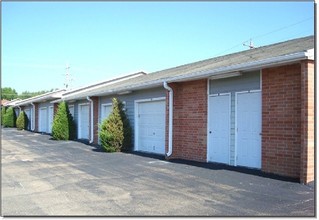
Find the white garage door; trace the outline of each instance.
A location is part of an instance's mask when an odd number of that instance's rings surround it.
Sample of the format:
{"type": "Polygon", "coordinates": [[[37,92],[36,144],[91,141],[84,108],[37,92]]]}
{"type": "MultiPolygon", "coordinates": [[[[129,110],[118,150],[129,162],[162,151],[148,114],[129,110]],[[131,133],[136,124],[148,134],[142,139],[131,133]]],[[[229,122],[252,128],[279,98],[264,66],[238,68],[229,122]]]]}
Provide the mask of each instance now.
{"type": "Polygon", "coordinates": [[[210,117],[209,120],[209,136],[208,161],[229,164],[230,158],[229,159],[230,147],[229,149],[230,143],[230,94],[217,95],[211,96],[209,98],[210,117]]]}
{"type": "Polygon", "coordinates": [[[31,120],[32,122],[31,117],[31,110],[29,109],[28,109],[24,110],[24,111],[28,119],[28,121],[27,130],[31,130],[31,120]]]}
{"type": "Polygon", "coordinates": [[[52,133],[52,129],[54,117],[54,110],[53,106],[50,106],[49,109],[49,122],[48,133],[52,133]]]}
{"type": "Polygon", "coordinates": [[[47,132],[47,109],[45,106],[44,108],[40,108],[39,115],[39,131],[42,132],[47,132]]]}
{"type": "Polygon", "coordinates": [[[89,105],[87,104],[85,105],[79,105],[79,119],[78,126],[79,124],[78,134],[78,138],[81,139],[89,139],[89,105]]]}
{"type": "Polygon", "coordinates": [[[246,93],[237,93],[237,119],[236,117],[237,131],[237,165],[250,167],[257,168],[261,168],[261,105],[261,92],[248,92],[246,93]]]}
{"type": "Polygon", "coordinates": [[[112,110],[112,105],[111,103],[109,104],[103,104],[101,107],[101,123],[109,116],[112,110]]]}
{"type": "Polygon", "coordinates": [[[165,101],[160,101],[138,102],[136,111],[137,115],[136,124],[137,122],[137,129],[136,134],[137,132],[136,143],[136,150],[141,151],[159,154],[165,154],[165,101]]]}

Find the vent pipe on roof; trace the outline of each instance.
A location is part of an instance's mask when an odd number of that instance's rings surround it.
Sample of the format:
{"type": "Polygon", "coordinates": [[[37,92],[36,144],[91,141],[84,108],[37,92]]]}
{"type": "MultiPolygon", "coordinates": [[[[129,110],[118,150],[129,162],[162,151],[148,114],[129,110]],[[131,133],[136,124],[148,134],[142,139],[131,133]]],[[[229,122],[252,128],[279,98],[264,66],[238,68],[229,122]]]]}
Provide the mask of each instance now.
{"type": "Polygon", "coordinates": [[[163,87],[169,91],[169,124],[168,145],[168,152],[166,154],[167,157],[170,157],[172,153],[172,148],[173,148],[172,144],[173,138],[173,90],[172,88],[168,86],[167,82],[163,82],[163,87]]]}
{"type": "Polygon", "coordinates": [[[94,126],[93,121],[93,100],[89,98],[91,97],[87,96],[87,100],[90,102],[91,106],[90,110],[91,114],[91,122],[90,127],[91,127],[90,131],[91,129],[90,134],[90,138],[89,143],[92,144],[94,139],[92,138],[94,138],[93,129],[93,124],[94,126]]]}

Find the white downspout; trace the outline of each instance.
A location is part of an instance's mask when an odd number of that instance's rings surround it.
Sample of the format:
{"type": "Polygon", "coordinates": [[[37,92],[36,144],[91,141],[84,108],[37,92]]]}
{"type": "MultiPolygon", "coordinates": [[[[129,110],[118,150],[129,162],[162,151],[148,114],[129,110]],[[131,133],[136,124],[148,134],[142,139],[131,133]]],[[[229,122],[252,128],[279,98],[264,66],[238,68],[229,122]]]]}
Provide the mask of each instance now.
{"type": "Polygon", "coordinates": [[[163,87],[169,91],[169,122],[168,139],[168,152],[166,154],[167,157],[171,156],[172,152],[172,148],[173,148],[172,144],[173,134],[173,89],[167,85],[167,82],[163,82],[163,87]]]}
{"type": "Polygon", "coordinates": [[[32,121],[31,130],[34,131],[35,129],[35,106],[33,102],[31,104],[33,107],[32,117],[32,121]]]}
{"type": "Polygon", "coordinates": [[[87,100],[90,102],[91,106],[91,127],[90,125],[91,129],[91,130],[90,134],[91,132],[90,138],[89,144],[90,142],[90,144],[93,143],[93,137],[94,139],[93,134],[94,136],[93,131],[93,103],[92,98],[91,100],[89,96],[87,96],[87,100]]]}

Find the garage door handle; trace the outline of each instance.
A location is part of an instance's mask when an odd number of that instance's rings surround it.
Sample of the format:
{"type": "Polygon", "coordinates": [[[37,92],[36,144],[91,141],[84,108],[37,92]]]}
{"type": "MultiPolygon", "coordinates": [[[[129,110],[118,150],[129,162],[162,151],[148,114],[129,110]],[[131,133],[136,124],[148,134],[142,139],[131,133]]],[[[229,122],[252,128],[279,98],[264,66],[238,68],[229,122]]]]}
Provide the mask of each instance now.
{"type": "Polygon", "coordinates": [[[259,135],[262,135],[262,133],[259,133],[259,135]]]}
{"type": "Polygon", "coordinates": [[[212,132],[213,131],[209,131],[210,135],[212,132]]]}

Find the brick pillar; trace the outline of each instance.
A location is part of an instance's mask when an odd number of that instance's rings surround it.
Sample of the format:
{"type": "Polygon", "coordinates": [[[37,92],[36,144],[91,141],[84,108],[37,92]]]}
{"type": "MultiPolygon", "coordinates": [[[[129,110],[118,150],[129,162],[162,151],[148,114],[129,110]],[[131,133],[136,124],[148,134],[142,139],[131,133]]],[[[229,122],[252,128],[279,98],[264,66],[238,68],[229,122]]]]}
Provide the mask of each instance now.
{"type": "Polygon", "coordinates": [[[38,103],[34,103],[34,109],[35,107],[34,112],[35,120],[34,121],[35,125],[34,123],[34,131],[37,132],[38,132],[38,118],[39,114],[38,116],[39,104],[38,103]]]}
{"type": "Polygon", "coordinates": [[[314,62],[309,60],[301,62],[301,150],[300,183],[306,184],[314,180],[314,62]]]}
{"type": "Polygon", "coordinates": [[[93,135],[94,133],[93,142],[94,144],[98,144],[98,121],[99,105],[99,97],[91,97],[91,98],[93,102],[93,127],[94,125],[93,130],[93,135]]]}
{"type": "MultiPolygon", "coordinates": [[[[169,85],[173,90],[174,94],[173,107],[173,151],[171,158],[177,158],[189,160],[205,162],[207,155],[207,79],[200,80],[176,83],[170,83],[169,85]]],[[[169,97],[167,93],[166,110],[167,114],[166,119],[166,150],[168,143],[168,109],[169,97]]]]}
{"type": "Polygon", "coordinates": [[[301,126],[301,120],[300,116],[301,112],[301,107],[300,103],[301,99],[300,64],[292,64],[290,65],[268,68],[262,70],[262,170],[266,172],[297,178],[300,178],[300,148],[301,142],[300,138],[301,126]]]}
{"type": "Polygon", "coordinates": [[[58,103],[54,103],[53,107],[54,109],[54,117],[56,115],[58,108],[58,103]]]}

